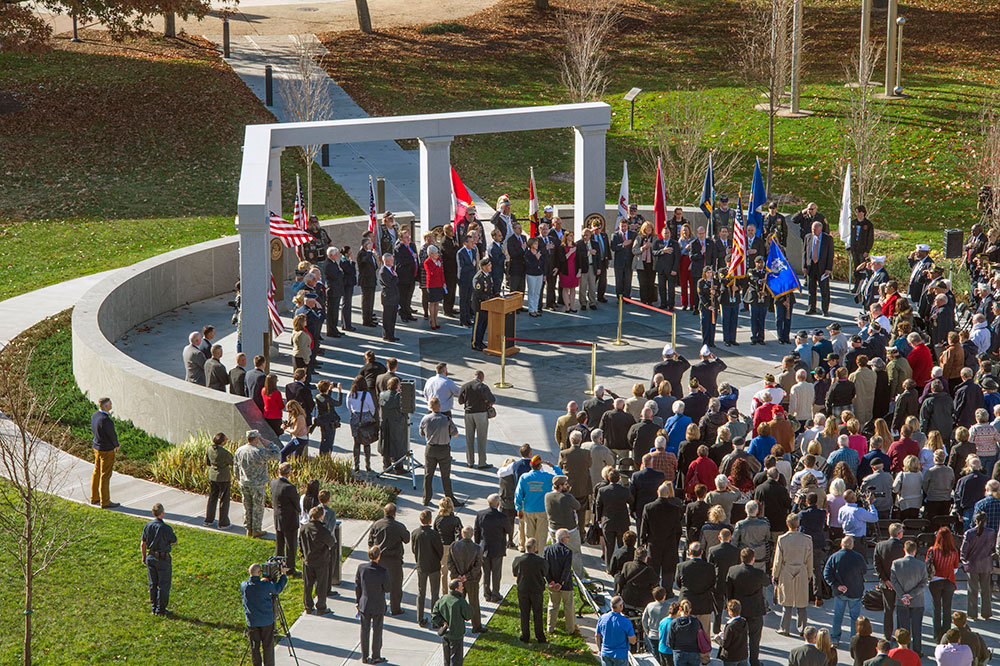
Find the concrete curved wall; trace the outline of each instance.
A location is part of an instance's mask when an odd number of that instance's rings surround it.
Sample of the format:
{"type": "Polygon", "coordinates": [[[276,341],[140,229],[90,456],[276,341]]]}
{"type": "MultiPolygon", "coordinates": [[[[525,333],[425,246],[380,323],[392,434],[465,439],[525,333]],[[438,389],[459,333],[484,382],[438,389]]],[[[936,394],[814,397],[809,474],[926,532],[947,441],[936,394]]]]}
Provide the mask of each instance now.
{"type": "MultiPolygon", "coordinates": [[[[238,236],[231,236],[172,251],[116,271],[85,294],[75,307],[72,319],[72,343],[74,376],[80,388],[93,400],[106,396],[112,399],[116,416],[129,420],[147,432],[178,444],[198,431],[223,432],[234,438],[239,437],[249,428],[267,428],[260,411],[251,400],[188,383],[181,377],[166,374],[143,364],[113,345],[121,336],[142,322],[187,304],[230,292],[238,279],[238,236]]],[[[323,222],[334,244],[355,246],[369,222],[366,215],[323,222]]],[[[291,274],[295,262],[294,252],[285,252],[286,276],[291,274]]],[[[397,219],[402,225],[412,221],[412,215],[398,214],[397,219]]],[[[170,341],[178,345],[178,358],[184,341],[170,341]]]]}

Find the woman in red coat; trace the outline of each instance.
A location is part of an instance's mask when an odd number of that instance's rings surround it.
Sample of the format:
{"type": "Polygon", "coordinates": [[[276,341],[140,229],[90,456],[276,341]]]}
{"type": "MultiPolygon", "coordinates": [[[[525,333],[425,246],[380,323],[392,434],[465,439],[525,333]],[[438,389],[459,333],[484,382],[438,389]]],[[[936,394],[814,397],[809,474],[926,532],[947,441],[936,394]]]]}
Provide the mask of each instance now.
{"type": "Polygon", "coordinates": [[[277,388],[277,376],[273,374],[268,374],[265,380],[265,383],[261,390],[264,405],[263,412],[264,419],[272,428],[278,437],[283,433],[282,425],[282,417],[284,409],[284,401],[280,392],[277,388]]]}
{"type": "Polygon", "coordinates": [[[912,332],[907,338],[907,342],[911,344],[913,348],[911,352],[907,355],[907,360],[912,370],[912,378],[921,390],[930,381],[931,375],[931,371],[934,365],[934,359],[931,351],[924,342],[922,336],[916,332],[912,332]]]}
{"type": "Polygon", "coordinates": [[[707,487],[715,487],[715,479],[719,472],[718,467],[714,461],[709,457],[709,448],[705,445],[700,445],[697,450],[698,457],[689,465],[685,479],[685,490],[688,497],[693,499],[695,496],[694,489],[696,485],[703,484],[707,487]]]}
{"type": "Polygon", "coordinates": [[[438,248],[434,245],[430,245],[427,249],[427,257],[423,263],[426,279],[428,308],[431,330],[440,329],[438,322],[438,311],[445,292],[445,282],[443,264],[438,248]]]}

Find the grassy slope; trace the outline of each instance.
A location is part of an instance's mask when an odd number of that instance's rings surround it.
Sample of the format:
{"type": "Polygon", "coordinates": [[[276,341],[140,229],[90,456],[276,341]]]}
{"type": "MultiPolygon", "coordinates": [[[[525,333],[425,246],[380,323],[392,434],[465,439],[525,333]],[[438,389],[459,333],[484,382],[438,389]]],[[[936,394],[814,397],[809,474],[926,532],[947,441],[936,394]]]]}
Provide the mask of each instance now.
{"type": "MultiPolygon", "coordinates": [[[[915,98],[888,107],[897,126],[891,158],[900,180],[875,223],[900,235],[898,242],[880,240],[884,247],[901,247],[951,226],[966,226],[974,215],[975,189],[967,174],[967,143],[984,90],[998,81],[996,71],[985,66],[1000,48],[1000,34],[986,27],[995,10],[987,0],[957,0],[946,4],[921,0],[907,5],[904,84],[915,98]]],[[[429,36],[407,28],[391,29],[372,41],[354,32],[326,34],[328,71],[370,112],[389,114],[528,105],[566,101],[554,66],[562,41],[552,14],[539,13],[528,3],[505,0],[493,8],[461,21],[464,32],[429,36]]],[[[648,155],[648,130],[662,113],[666,95],[693,95],[716,119],[716,132],[727,131],[732,147],[750,153],[737,179],[748,187],[753,155],[766,157],[766,115],[751,111],[752,102],[732,68],[739,11],[736,2],[693,0],[629,0],[622,28],[610,46],[611,84],[604,100],[612,105],[614,113],[608,139],[608,196],[617,191],[622,159],[630,160],[632,200],[652,204],[653,172],[648,155]],[[635,133],[628,130],[628,105],[620,98],[632,85],[645,89],[638,102],[635,133]]],[[[811,0],[806,3],[805,69],[802,107],[817,111],[809,120],[777,120],[775,177],[772,191],[817,201],[830,219],[839,210],[839,187],[834,172],[837,152],[842,140],[843,63],[857,50],[857,8],[840,0],[811,0]]],[[[553,181],[551,175],[573,171],[572,136],[567,130],[456,138],[452,160],[466,183],[488,199],[507,192],[513,198],[515,214],[524,215],[527,204],[527,166],[534,166],[542,201],[572,201],[572,184],[553,181]]],[[[884,13],[874,13],[872,37],[884,39],[884,13]]],[[[717,183],[719,191],[734,191],[739,183],[717,183]]],[[[693,183],[690,203],[694,203],[701,183],[693,183]]]]}
{"type": "MultiPolygon", "coordinates": [[[[0,116],[0,290],[0,299],[76,276],[129,264],[167,250],[232,233],[244,125],[274,121],[270,113],[207,44],[200,40],[151,38],[113,45],[99,32],[84,32],[84,45],[58,39],[51,53],[39,55],[0,54],[0,91],[12,93],[25,109],[0,116]]],[[[325,216],[361,213],[357,207],[318,167],[314,171],[314,211],[325,216]]],[[[290,211],[296,170],[305,175],[302,163],[290,153],[283,162],[283,191],[290,211]]]]}
{"type": "MultiPolygon", "coordinates": [[[[210,658],[221,664],[235,663],[243,648],[244,621],[238,584],[246,578],[247,567],[273,554],[272,543],[175,526],[178,542],[173,561],[173,579],[170,606],[177,616],[169,619],[150,616],[145,569],[140,563],[139,539],[144,519],[97,510],[60,500],[57,508],[72,523],[88,522],[85,540],[71,547],[36,581],[33,653],[35,663],[51,665],[129,663],[171,665],[206,664],[210,658]]],[[[13,664],[21,660],[22,620],[22,578],[7,555],[0,550],[0,606],[7,611],[0,615],[0,663],[13,664]]],[[[292,580],[281,597],[288,618],[296,618],[303,609],[301,580],[292,580]]]]}

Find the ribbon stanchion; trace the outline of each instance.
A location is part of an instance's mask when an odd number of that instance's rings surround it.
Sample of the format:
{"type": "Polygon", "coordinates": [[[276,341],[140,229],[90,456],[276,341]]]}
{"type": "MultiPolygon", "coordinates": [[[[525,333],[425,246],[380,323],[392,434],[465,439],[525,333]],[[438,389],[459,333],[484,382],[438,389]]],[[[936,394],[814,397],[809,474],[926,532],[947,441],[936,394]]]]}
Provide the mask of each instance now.
{"type": "Polygon", "coordinates": [[[590,389],[584,391],[584,394],[589,395],[594,395],[596,384],[596,353],[597,347],[596,343],[591,343],[591,378],[590,389]]]}
{"type": "MultiPolygon", "coordinates": [[[[619,298],[619,314],[618,337],[621,338],[621,325],[622,315],[621,310],[623,301],[647,309],[663,314],[665,314],[671,317],[671,344],[677,349],[676,334],[676,322],[677,318],[674,312],[666,310],[624,297],[619,298]]],[[[618,344],[617,341],[610,344],[618,344]]]]}
{"type": "Polygon", "coordinates": [[[494,384],[494,387],[500,389],[505,389],[512,388],[513,384],[507,382],[505,376],[507,339],[505,334],[503,337],[503,343],[501,347],[501,369],[500,380],[494,384]]]}
{"type": "Polygon", "coordinates": [[[609,344],[614,346],[626,346],[630,343],[622,339],[622,330],[623,308],[623,298],[619,296],[618,303],[618,310],[617,333],[616,339],[609,344]]]}

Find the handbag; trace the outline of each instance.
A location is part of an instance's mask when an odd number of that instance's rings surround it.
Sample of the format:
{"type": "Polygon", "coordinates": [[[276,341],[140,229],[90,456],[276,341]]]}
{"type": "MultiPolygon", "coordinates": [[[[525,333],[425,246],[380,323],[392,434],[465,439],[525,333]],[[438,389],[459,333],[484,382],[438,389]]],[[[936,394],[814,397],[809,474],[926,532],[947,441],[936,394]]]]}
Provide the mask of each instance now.
{"type": "Polygon", "coordinates": [[[490,419],[494,418],[498,415],[497,414],[495,407],[491,405],[487,410],[487,417],[490,419]]]}
{"type": "Polygon", "coordinates": [[[699,628],[697,636],[699,651],[701,654],[710,653],[712,649],[711,641],[703,628],[699,628]]]}
{"type": "Polygon", "coordinates": [[[866,610],[873,611],[883,611],[885,607],[884,596],[883,597],[884,588],[880,583],[879,585],[865,592],[862,598],[862,605],[866,610]]]}
{"type": "Polygon", "coordinates": [[[602,535],[602,528],[594,521],[587,529],[585,536],[585,543],[592,546],[598,546],[600,543],[602,535]]]}
{"type": "Polygon", "coordinates": [[[928,579],[933,579],[936,575],[936,567],[933,558],[934,549],[933,547],[928,550],[926,557],[926,567],[928,579]]]}

